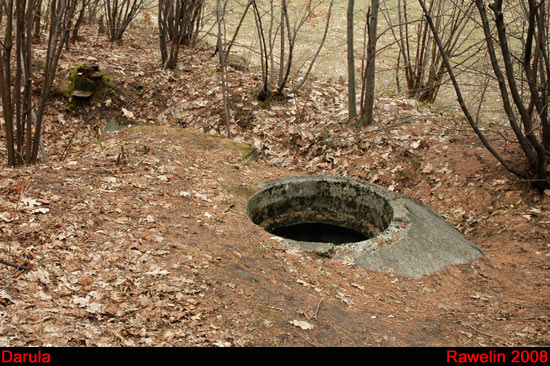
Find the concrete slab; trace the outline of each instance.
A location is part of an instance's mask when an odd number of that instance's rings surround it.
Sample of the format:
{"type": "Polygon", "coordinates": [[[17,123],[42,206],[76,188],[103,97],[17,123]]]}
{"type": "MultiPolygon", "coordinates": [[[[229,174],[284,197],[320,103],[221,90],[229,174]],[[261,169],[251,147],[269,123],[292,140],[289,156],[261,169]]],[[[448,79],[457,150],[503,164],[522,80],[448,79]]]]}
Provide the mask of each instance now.
{"type": "Polygon", "coordinates": [[[395,273],[417,278],[439,270],[448,265],[467,263],[483,256],[483,252],[473,243],[425,204],[416,200],[392,193],[377,185],[351,178],[320,176],[299,176],[272,180],[259,185],[260,190],[249,200],[247,214],[252,221],[269,232],[277,228],[302,223],[323,223],[345,227],[365,234],[370,239],[353,243],[336,244],[298,241],[289,239],[283,239],[286,245],[324,256],[353,257],[356,264],[365,268],[385,272],[391,270],[395,273]]]}

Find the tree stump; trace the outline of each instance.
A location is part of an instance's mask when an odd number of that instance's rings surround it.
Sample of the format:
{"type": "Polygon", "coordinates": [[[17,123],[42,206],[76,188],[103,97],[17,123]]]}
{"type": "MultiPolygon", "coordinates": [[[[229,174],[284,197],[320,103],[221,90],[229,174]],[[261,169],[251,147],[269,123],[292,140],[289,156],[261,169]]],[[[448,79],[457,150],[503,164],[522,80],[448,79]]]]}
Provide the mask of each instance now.
{"type": "Polygon", "coordinates": [[[109,77],[100,71],[98,64],[84,64],[78,66],[71,74],[69,80],[69,85],[59,91],[65,96],[70,99],[69,109],[73,109],[74,107],[89,104],[93,96],[105,86],[109,81],[109,77]]]}

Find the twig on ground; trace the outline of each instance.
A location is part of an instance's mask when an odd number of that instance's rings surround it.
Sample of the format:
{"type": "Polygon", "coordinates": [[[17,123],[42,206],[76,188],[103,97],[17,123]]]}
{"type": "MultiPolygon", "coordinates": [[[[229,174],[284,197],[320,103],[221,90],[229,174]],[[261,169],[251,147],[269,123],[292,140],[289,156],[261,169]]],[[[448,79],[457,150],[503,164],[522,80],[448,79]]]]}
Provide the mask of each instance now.
{"type": "Polygon", "coordinates": [[[12,278],[13,278],[19,273],[23,273],[19,271],[23,271],[29,268],[28,267],[25,262],[24,264],[17,265],[4,261],[0,259],[0,263],[15,267],[16,268],[5,281],[4,284],[3,288],[7,290],[10,287],[12,278]]]}
{"type": "Polygon", "coordinates": [[[24,264],[16,264],[0,259],[0,264],[2,264],[16,268],[18,270],[25,270],[29,268],[24,264]]]}
{"type": "Polygon", "coordinates": [[[317,320],[318,312],[319,314],[320,307],[323,301],[323,299],[321,299],[317,305],[316,310],[314,314],[314,319],[317,320]]]}
{"type": "Polygon", "coordinates": [[[305,342],[314,347],[320,347],[319,345],[309,340],[302,335],[295,329],[293,329],[294,333],[301,339],[305,342]]]}
{"type": "Polygon", "coordinates": [[[498,339],[502,341],[506,344],[509,344],[503,338],[493,335],[483,332],[468,324],[464,323],[461,323],[464,325],[481,334],[491,338],[494,339],[498,339]]]}

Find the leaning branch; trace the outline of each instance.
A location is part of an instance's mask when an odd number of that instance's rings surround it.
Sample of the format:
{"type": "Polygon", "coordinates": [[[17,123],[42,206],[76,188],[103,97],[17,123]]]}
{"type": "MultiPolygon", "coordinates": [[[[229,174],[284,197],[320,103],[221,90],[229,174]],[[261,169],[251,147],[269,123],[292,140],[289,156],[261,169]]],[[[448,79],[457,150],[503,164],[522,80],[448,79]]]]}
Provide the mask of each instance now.
{"type": "Polygon", "coordinates": [[[422,8],[427,21],[439,49],[449,76],[453,84],[458,101],[468,122],[483,144],[493,155],[507,170],[516,175],[523,178],[528,178],[525,174],[511,166],[492,146],[478,127],[466,105],[456,78],[452,67],[445,52],[445,50],[438,35],[430,14],[423,0],[418,0],[420,5],[422,8]]]}

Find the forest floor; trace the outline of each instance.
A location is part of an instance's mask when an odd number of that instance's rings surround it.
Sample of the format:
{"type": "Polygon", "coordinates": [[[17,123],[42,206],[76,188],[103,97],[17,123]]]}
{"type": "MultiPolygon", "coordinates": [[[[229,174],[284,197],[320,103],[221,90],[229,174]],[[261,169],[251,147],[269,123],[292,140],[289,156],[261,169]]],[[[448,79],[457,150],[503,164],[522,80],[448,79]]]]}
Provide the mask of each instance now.
{"type": "MultiPolygon", "coordinates": [[[[0,264],[0,344],[4,346],[54,345],[59,346],[206,346],[477,346],[550,345],[550,191],[540,195],[500,166],[459,116],[441,112],[437,108],[401,98],[378,98],[376,109],[377,124],[358,130],[346,122],[346,86],[317,79],[299,94],[262,108],[253,95],[260,81],[256,72],[237,65],[230,68],[233,140],[226,140],[218,61],[207,47],[182,50],[177,73],[161,70],[156,36],[144,27],[128,33],[123,43],[112,45],[89,29],[84,39],[62,55],[57,76],[58,87],[80,63],[96,63],[111,79],[110,86],[87,106],[67,111],[68,100],[55,93],[46,111],[44,141],[50,162],[22,168],[7,168],[4,142],[0,153],[0,260],[27,266],[23,270],[0,264]],[[360,178],[427,203],[484,251],[486,257],[469,264],[451,266],[420,279],[364,270],[348,259],[325,258],[288,248],[248,220],[244,207],[260,182],[279,177],[306,174],[342,175],[360,178]],[[103,128],[112,120],[124,125],[141,126],[103,134],[103,128]],[[250,144],[258,149],[259,161],[243,161],[250,144]]],[[[521,156],[506,128],[488,125],[483,127],[506,158],[521,164],[521,156]]]]}

